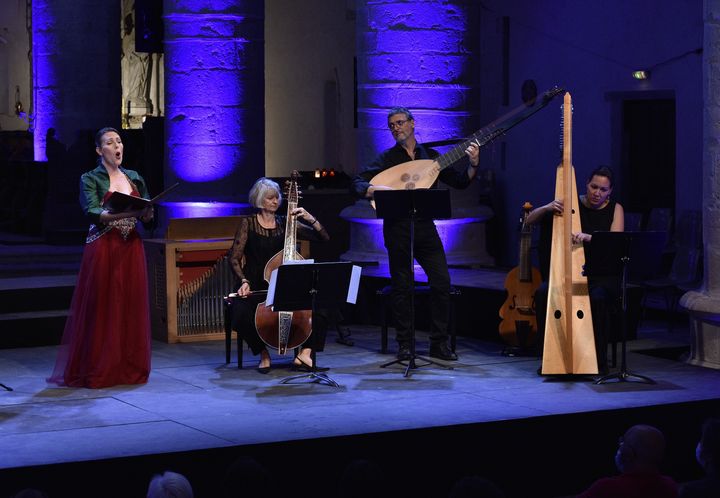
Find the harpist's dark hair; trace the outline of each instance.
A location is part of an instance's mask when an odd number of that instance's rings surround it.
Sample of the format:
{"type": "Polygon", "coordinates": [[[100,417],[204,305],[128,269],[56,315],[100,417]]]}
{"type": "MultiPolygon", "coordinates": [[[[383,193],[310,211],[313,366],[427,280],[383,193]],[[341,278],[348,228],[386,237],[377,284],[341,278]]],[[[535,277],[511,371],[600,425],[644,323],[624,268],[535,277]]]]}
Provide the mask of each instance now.
{"type": "Polygon", "coordinates": [[[615,186],[614,185],[614,174],[611,168],[605,165],[601,165],[593,170],[589,175],[587,179],[588,184],[594,176],[602,176],[608,178],[611,187],[615,186]]]}

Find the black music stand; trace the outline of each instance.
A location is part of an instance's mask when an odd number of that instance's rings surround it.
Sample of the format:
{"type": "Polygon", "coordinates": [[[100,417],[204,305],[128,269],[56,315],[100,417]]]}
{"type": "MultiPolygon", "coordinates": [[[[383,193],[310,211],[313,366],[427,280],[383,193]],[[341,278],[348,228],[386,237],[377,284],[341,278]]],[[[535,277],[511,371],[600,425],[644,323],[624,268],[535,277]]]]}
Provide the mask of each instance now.
{"type": "Polygon", "coordinates": [[[0,383],[0,387],[8,391],[12,391],[14,390],[10,387],[9,387],[2,383],[0,383]]]}
{"type": "Polygon", "coordinates": [[[613,379],[624,382],[634,378],[644,383],[656,384],[651,378],[628,371],[626,354],[627,330],[627,283],[630,277],[634,278],[648,278],[655,273],[660,263],[662,251],[666,236],[665,232],[653,231],[618,232],[603,232],[592,233],[591,249],[591,258],[585,269],[587,277],[620,277],[621,303],[621,364],[619,372],[606,375],[595,381],[595,384],[602,384],[613,379]]]}
{"type": "Polygon", "coordinates": [[[415,280],[414,275],[414,235],[415,219],[438,219],[451,217],[450,192],[446,189],[414,189],[410,190],[378,190],[374,192],[374,198],[376,205],[376,218],[391,220],[410,220],[410,273],[412,277],[410,297],[410,324],[409,328],[410,342],[410,359],[398,359],[381,365],[382,368],[398,363],[408,362],[404,374],[405,378],[409,376],[410,370],[433,364],[448,369],[454,369],[450,366],[416,355],[414,291],[415,280]],[[416,365],[416,358],[426,362],[424,365],[416,365]]]}
{"type": "MultiPolygon", "coordinates": [[[[345,302],[356,303],[361,268],[349,262],[329,262],[327,263],[302,263],[284,264],[277,268],[273,273],[268,294],[268,302],[272,302],[274,311],[290,311],[311,309],[314,316],[318,308],[335,309],[345,302]]],[[[326,374],[317,370],[315,351],[313,353],[311,371],[306,374],[296,375],[283,379],[281,383],[286,384],[291,383],[297,379],[308,378],[313,382],[322,383],[336,387],[341,386],[326,374]]]]}

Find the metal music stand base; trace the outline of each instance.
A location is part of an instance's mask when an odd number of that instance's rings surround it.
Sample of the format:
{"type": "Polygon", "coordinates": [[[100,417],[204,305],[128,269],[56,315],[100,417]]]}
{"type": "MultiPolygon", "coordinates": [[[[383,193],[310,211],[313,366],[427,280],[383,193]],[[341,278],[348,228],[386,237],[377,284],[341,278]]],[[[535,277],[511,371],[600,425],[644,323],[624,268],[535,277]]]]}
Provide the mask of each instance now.
{"type": "Polygon", "coordinates": [[[303,379],[310,379],[310,383],[318,383],[328,385],[334,387],[339,388],[341,387],[337,382],[332,379],[326,374],[322,372],[309,372],[311,373],[302,374],[289,377],[286,378],[281,381],[280,384],[297,384],[296,380],[303,379]]]}
{"type": "Polygon", "coordinates": [[[449,370],[454,370],[453,366],[440,363],[412,353],[409,359],[397,359],[380,365],[380,368],[384,368],[394,364],[400,364],[406,367],[404,373],[404,377],[410,377],[410,370],[431,365],[436,365],[449,370]],[[416,365],[416,360],[420,360],[426,363],[420,365],[416,365]],[[407,365],[403,363],[407,361],[407,365]]]}
{"type": "Polygon", "coordinates": [[[13,389],[9,387],[2,383],[0,383],[0,387],[8,391],[13,391],[13,389]]]}
{"type": "Polygon", "coordinates": [[[632,378],[638,379],[639,382],[650,384],[656,384],[655,381],[648,377],[623,370],[613,374],[606,375],[595,381],[595,384],[602,384],[610,380],[616,379],[620,382],[628,382],[632,378]]]}
{"type": "Polygon", "coordinates": [[[324,372],[319,372],[316,370],[315,351],[312,351],[311,358],[313,366],[310,372],[291,376],[280,381],[280,384],[297,384],[296,380],[303,379],[310,379],[312,383],[319,383],[339,388],[341,386],[324,372]]]}

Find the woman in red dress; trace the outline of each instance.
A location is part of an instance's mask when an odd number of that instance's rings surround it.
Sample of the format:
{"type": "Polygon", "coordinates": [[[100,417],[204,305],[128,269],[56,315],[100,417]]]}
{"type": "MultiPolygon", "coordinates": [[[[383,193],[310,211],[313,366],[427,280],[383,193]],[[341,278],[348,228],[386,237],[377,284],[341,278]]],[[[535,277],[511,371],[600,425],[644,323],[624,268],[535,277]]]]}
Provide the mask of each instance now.
{"type": "Polygon", "coordinates": [[[116,191],[148,199],[147,184],[137,172],[122,168],[123,146],[118,130],[103,127],[95,136],[98,167],[82,175],[80,183],[80,201],[83,210],[92,222],[86,242],[77,282],[53,373],[48,381],[61,385],[75,387],[101,388],[121,384],[141,384],[147,381],[150,370],[151,343],[146,263],[142,241],[135,227],[138,218],[145,224],[153,219],[152,205],[142,210],[111,213],[102,206],[111,193],[116,191]]]}

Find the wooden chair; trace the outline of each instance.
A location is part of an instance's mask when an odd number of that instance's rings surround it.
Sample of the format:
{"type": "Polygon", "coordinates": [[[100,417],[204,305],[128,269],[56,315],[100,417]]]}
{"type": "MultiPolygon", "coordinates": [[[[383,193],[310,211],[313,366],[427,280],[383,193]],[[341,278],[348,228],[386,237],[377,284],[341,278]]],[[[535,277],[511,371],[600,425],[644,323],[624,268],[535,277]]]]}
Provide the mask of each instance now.
{"type": "Polygon", "coordinates": [[[694,288],[698,286],[700,282],[702,267],[702,250],[694,247],[681,246],[676,249],[669,274],[661,277],[643,281],[641,285],[644,291],[642,302],[643,316],[647,305],[648,296],[652,294],[659,294],[663,296],[666,312],[671,313],[677,311],[679,298],[684,289],[694,288]]]}
{"type": "MultiPolygon", "coordinates": [[[[224,299],[224,321],[225,343],[225,363],[228,364],[231,362],[232,343],[232,335],[233,299],[226,296],[224,299]]],[[[237,350],[238,360],[238,368],[242,369],[243,348],[242,337],[242,331],[236,331],[237,350]]]]}

